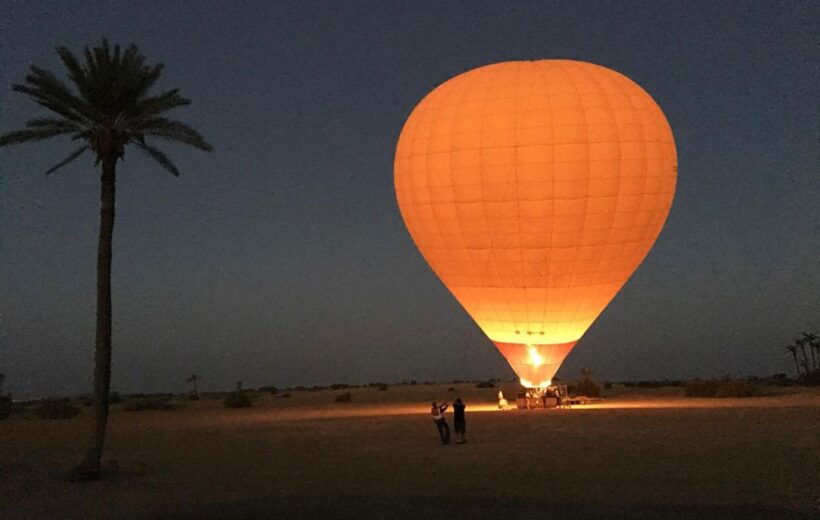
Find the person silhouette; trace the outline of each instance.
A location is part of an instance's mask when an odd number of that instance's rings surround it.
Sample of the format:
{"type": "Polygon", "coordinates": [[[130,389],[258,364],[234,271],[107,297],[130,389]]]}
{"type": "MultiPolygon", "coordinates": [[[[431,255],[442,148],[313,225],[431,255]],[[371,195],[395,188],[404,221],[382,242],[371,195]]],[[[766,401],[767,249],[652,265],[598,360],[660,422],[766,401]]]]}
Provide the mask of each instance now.
{"type": "Polygon", "coordinates": [[[454,418],[454,431],[458,437],[457,444],[462,444],[466,443],[466,429],[465,410],[466,406],[460,397],[457,397],[453,404],[454,418]]]}
{"type": "Polygon", "coordinates": [[[434,401],[431,404],[431,414],[438,430],[441,440],[443,444],[449,444],[450,438],[449,426],[444,415],[448,407],[446,401],[440,404],[434,401]]]}

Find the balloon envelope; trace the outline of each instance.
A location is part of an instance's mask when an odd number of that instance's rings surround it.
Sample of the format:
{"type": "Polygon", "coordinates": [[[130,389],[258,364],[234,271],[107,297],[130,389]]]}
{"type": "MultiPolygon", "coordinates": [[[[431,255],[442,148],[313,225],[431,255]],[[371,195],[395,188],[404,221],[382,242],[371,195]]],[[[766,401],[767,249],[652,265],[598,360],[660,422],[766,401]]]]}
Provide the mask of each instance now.
{"type": "Polygon", "coordinates": [[[452,78],[429,93],[410,114],[399,137],[395,158],[395,186],[398,204],[409,232],[428,264],[505,357],[526,387],[547,385],[570,350],[633,273],[656,240],[671,207],[676,181],[676,152],[671,128],[659,107],[644,90],[628,78],[602,66],[569,60],[547,60],[531,62],[506,62],[481,67],[452,78]]]}

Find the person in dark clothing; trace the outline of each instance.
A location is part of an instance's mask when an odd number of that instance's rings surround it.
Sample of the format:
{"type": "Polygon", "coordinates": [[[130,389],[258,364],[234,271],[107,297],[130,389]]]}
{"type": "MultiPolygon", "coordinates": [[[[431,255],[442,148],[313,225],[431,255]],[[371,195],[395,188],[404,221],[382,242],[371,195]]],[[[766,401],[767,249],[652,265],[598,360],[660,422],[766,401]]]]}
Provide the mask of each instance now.
{"type": "Polygon", "coordinates": [[[439,404],[435,401],[431,403],[431,414],[436,425],[442,442],[444,444],[449,444],[450,440],[450,436],[449,427],[445,418],[444,415],[448,407],[446,402],[439,404]]]}
{"type": "Polygon", "coordinates": [[[454,430],[458,437],[457,444],[462,444],[466,443],[466,429],[465,410],[466,406],[463,402],[460,397],[455,400],[453,405],[454,413],[454,430]]]}

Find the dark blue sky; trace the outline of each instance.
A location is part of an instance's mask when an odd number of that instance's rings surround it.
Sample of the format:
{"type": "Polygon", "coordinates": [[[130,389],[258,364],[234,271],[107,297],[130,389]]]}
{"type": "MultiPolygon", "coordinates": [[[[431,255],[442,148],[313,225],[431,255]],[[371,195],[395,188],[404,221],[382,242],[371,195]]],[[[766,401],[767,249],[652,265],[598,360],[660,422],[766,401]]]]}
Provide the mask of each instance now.
{"type": "MultiPolygon", "coordinates": [[[[574,379],[580,366],[590,366],[600,378],[620,379],[761,374],[790,371],[791,360],[782,347],[803,329],[820,329],[820,113],[818,109],[820,6],[817,2],[336,2],[193,2],[0,2],[0,133],[16,129],[40,110],[10,88],[34,64],[60,71],[54,47],[60,43],[76,49],[105,35],[117,43],[137,43],[150,60],[166,64],[162,87],[180,86],[194,104],[175,115],[200,129],[217,150],[212,154],[168,147],[183,175],[175,179],[132,150],[119,169],[113,288],[115,311],[113,388],[123,391],[181,391],[190,372],[201,374],[204,388],[224,388],[240,378],[249,386],[514,376],[506,363],[429,270],[404,229],[393,195],[392,164],[395,142],[407,115],[428,91],[454,75],[487,63],[519,59],[566,58],[596,62],[624,73],[645,88],[663,108],[676,136],[679,161],[678,191],[667,225],[647,259],[570,355],[558,376],[574,379]]],[[[95,254],[98,220],[98,174],[87,156],[48,178],[42,173],[71,150],[67,141],[0,149],[0,368],[17,397],[43,396],[89,391],[93,353],[95,254]]]]}

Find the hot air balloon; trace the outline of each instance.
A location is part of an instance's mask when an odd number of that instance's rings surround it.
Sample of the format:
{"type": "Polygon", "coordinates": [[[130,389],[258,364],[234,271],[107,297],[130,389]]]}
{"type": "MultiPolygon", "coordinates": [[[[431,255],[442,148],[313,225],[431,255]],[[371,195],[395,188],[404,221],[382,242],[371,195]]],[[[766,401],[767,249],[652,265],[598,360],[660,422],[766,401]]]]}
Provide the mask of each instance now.
{"type": "Polygon", "coordinates": [[[481,67],[453,77],[430,92],[409,115],[398,140],[394,165],[397,202],[408,231],[430,267],[499,350],[526,387],[547,387],[566,356],[643,260],[657,238],[670,210],[676,185],[676,152],[671,128],[658,105],[640,86],[620,73],[595,64],[566,60],[504,62],[481,67]]]}

